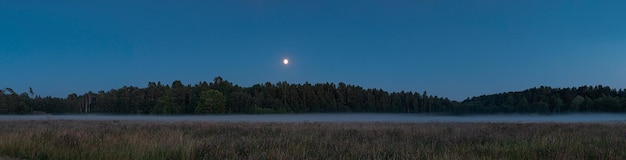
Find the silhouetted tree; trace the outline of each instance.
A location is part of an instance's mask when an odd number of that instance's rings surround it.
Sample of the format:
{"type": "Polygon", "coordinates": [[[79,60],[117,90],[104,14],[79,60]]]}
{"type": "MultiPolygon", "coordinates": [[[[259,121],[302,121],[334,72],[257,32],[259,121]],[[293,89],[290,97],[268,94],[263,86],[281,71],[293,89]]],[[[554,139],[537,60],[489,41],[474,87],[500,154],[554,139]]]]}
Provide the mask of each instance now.
{"type": "Polygon", "coordinates": [[[220,114],[225,113],[225,103],[226,99],[224,95],[218,91],[210,89],[211,90],[203,91],[200,96],[200,100],[196,106],[195,113],[213,113],[220,114]]]}

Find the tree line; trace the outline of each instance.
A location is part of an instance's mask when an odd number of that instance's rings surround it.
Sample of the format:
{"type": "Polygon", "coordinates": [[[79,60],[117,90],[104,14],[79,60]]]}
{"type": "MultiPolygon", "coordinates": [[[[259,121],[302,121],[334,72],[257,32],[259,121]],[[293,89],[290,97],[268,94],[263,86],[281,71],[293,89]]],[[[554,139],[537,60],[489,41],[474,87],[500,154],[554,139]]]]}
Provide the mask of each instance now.
{"type": "Polygon", "coordinates": [[[626,112],[626,90],[620,89],[613,89],[607,86],[598,85],[596,86],[586,86],[566,88],[553,88],[545,86],[537,87],[518,92],[512,92],[489,95],[485,95],[464,100],[458,113],[559,113],[582,112],[626,112]]]}
{"type": "Polygon", "coordinates": [[[64,98],[36,96],[32,89],[27,93],[16,94],[10,87],[0,91],[0,114],[31,114],[35,112],[41,112],[57,114],[94,113],[117,114],[251,114],[274,113],[323,113],[346,112],[396,113],[431,113],[454,114],[528,113],[541,113],[546,114],[576,112],[626,112],[626,92],[622,89],[618,90],[605,86],[584,86],[576,88],[553,88],[543,86],[522,91],[472,97],[460,102],[441,97],[428,95],[426,91],[421,93],[415,92],[388,92],[381,89],[365,89],[359,86],[342,83],[292,84],[285,82],[256,84],[250,87],[241,87],[217,76],[211,83],[205,81],[192,85],[186,85],[179,81],[175,81],[171,84],[163,84],[159,82],[149,82],[147,87],[143,88],[127,86],[107,91],[89,92],[80,95],[73,93],[64,98]]]}

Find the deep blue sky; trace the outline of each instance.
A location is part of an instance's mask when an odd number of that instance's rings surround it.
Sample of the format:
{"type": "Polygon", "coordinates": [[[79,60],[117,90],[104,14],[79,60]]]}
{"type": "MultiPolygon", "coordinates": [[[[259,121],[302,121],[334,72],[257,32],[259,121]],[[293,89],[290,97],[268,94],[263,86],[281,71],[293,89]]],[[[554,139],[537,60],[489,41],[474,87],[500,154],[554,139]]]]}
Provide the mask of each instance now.
{"type": "Polygon", "coordinates": [[[542,85],[564,87],[601,84],[626,89],[626,0],[607,1],[583,0],[572,1],[552,0],[474,0],[453,1],[431,0],[403,1],[336,1],[332,0],[296,1],[289,0],[281,1],[248,0],[238,1],[177,1],[91,0],[23,1],[5,0],[0,2],[0,88],[9,87],[18,92],[27,92],[31,86],[38,95],[64,97],[71,93],[106,90],[130,85],[144,87],[150,82],[160,81],[167,84],[179,79],[186,84],[209,81],[218,76],[244,87],[259,83],[285,81],[292,83],[344,82],[369,88],[380,88],[390,91],[418,91],[459,100],[484,94],[521,90],[542,85]],[[291,63],[286,66],[282,64],[282,58],[289,58],[291,63]]]}

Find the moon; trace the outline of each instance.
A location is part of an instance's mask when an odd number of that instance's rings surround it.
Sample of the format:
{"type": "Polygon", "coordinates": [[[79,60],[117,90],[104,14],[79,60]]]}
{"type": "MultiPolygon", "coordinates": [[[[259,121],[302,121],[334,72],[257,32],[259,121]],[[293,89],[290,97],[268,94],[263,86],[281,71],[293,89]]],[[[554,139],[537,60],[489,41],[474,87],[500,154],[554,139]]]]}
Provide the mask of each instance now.
{"type": "Polygon", "coordinates": [[[283,62],[283,64],[287,65],[289,62],[289,60],[288,59],[284,59],[283,62]]]}

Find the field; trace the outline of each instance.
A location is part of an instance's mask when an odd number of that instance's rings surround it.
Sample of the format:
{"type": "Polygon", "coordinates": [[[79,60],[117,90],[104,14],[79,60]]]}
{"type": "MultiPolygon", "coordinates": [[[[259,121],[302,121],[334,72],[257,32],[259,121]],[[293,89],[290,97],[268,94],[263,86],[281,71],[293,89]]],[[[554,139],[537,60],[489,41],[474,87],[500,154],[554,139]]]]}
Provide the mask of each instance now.
{"type": "Polygon", "coordinates": [[[0,158],[39,159],[626,159],[626,123],[620,123],[334,123],[326,122],[272,123],[232,122],[225,123],[211,122],[163,122],[43,120],[25,121],[0,121],[0,158]]]}

